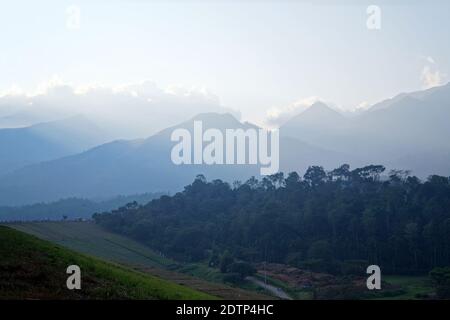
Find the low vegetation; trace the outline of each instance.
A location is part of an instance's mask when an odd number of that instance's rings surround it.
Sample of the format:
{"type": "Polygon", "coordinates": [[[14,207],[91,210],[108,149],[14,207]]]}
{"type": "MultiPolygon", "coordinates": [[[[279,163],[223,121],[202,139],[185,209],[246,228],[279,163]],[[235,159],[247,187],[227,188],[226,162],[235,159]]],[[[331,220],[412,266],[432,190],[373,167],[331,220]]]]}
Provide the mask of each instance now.
{"type": "Polygon", "coordinates": [[[223,283],[223,274],[218,269],[209,267],[206,263],[183,263],[177,262],[128,237],[109,232],[92,222],[86,221],[46,221],[44,222],[30,222],[10,223],[8,226],[81,253],[96,257],[166,280],[170,283],[174,283],[224,299],[265,299],[269,297],[260,294],[228,285],[223,283]]]}
{"type": "Polygon", "coordinates": [[[142,273],[131,270],[87,256],[83,255],[4,226],[0,226],[0,299],[211,299],[213,296],[142,273]],[[67,275],[66,268],[70,265],[76,265],[80,266],[82,274],[81,290],[68,290],[66,286],[67,275]]]}

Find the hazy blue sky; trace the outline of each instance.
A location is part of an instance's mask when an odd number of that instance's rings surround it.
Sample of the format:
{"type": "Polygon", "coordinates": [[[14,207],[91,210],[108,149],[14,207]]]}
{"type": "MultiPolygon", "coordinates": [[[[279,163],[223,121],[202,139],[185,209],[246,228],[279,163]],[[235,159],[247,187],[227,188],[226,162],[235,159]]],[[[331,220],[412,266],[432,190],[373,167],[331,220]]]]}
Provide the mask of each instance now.
{"type": "Polygon", "coordinates": [[[298,101],[314,95],[348,109],[366,103],[373,103],[401,92],[416,90],[432,85],[447,82],[450,69],[450,1],[444,1],[250,1],[97,1],[19,1],[1,3],[0,16],[0,92],[16,85],[28,91],[55,76],[75,85],[94,84],[117,85],[149,79],[164,87],[176,84],[206,88],[218,96],[223,105],[240,110],[244,118],[256,121],[264,118],[268,110],[275,108],[281,111],[298,101]],[[367,15],[366,11],[368,4],[377,4],[381,9],[381,30],[369,30],[366,26],[367,15]],[[67,7],[74,5],[80,10],[80,24],[67,25],[68,17],[67,7]]]}

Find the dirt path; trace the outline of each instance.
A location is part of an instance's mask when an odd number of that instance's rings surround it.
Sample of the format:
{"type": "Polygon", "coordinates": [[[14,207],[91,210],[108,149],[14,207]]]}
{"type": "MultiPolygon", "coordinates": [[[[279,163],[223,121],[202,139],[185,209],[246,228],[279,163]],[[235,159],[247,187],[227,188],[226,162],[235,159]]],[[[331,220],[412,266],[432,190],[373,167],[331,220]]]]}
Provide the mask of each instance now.
{"type": "Polygon", "coordinates": [[[280,288],[267,284],[262,281],[257,279],[258,278],[251,277],[247,277],[248,280],[261,287],[268,291],[277,297],[284,300],[291,300],[293,299],[280,288]]]}

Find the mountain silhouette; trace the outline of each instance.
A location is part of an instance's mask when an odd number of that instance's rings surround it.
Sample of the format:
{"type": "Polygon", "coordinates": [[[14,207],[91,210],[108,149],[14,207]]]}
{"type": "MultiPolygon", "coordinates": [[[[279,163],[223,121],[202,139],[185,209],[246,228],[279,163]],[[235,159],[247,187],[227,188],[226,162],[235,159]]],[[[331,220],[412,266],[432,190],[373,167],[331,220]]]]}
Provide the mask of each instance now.
{"type": "MultiPolygon", "coordinates": [[[[86,198],[114,196],[156,191],[171,192],[182,190],[183,186],[188,185],[197,174],[203,174],[209,179],[219,178],[231,183],[236,180],[244,180],[260,174],[259,165],[246,164],[242,165],[231,164],[217,165],[174,165],[170,156],[172,148],[176,143],[169,139],[174,129],[183,128],[192,132],[194,121],[202,121],[204,129],[215,128],[223,132],[227,129],[259,129],[254,124],[240,122],[230,114],[205,113],[197,116],[176,126],[164,130],[146,139],[130,140],[118,140],[95,147],[85,152],[55,160],[30,165],[3,176],[0,180],[0,205],[15,205],[54,200],[70,197],[82,197],[86,198]]],[[[281,170],[294,169],[304,170],[309,164],[332,165],[340,163],[345,157],[291,138],[281,138],[280,145],[281,170]]]]}
{"type": "Polygon", "coordinates": [[[100,143],[105,143],[107,139],[98,128],[85,118],[80,116],[76,116],[71,118],[50,122],[37,124],[29,127],[17,128],[0,129],[0,175],[33,163],[45,161],[62,157],[68,155],[77,153],[92,147],[100,143]]]}
{"type": "MultiPolygon", "coordinates": [[[[171,150],[177,142],[171,141],[171,134],[176,129],[184,128],[193,134],[194,122],[201,121],[204,129],[217,128],[224,136],[227,129],[260,129],[251,123],[242,123],[229,113],[211,113],[199,114],[189,120],[163,130],[145,139],[119,140],[99,145],[83,152],[75,153],[76,149],[95,144],[94,139],[89,139],[95,130],[80,130],[89,127],[72,119],[73,125],[53,123],[50,130],[48,124],[10,132],[25,132],[33,137],[38,136],[40,140],[33,142],[37,147],[43,138],[47,145],[51,140],[57,147],[38,148],[49,158],[29,157],[30,164],[16,162],[17,169],[0,176],[0,205],[20,205],[71,197],[91,198],[152,192],[176,192],[191,182],[197,174],[204,174],[208,180],[222,179],[230,183],[260,175],[260,166],[248,164],[238,165],[233,164],[215,165],[200,164],[176,165],[171,161],[171,150]],[[60,154],[64,157],[56,159],[60,154]]],[[[357,167],[373,164],[384,164],[388,169],[405,169],[422,178],[432,174],[450,175],[450,127],[447,122],[450,117],[450,84],[423,91],[403,94],[385,101],[354,117],[346,117],[319,101],[280,127],[280,172],[296,171],[303,173],[310,165],[320,165],[332,169],[344,163],[357,167]]],[[[10,146],[21,140],[14,136],[5,142],[10,146]]],[[[30,144],[24,144],[23,150],[32,149],[30,144]]]]}
{"type": "Polygon", "coordinates": [[[344,154],[348,156],[347,162],[353,166],[359,166],[374,163],[380,163],[385,165],[389,168],[399,168],[411,170],[415,174],[423,178],[431,174],[439,174],[448,175],[450,171],[450,142],[448,138],[450,134],[450,127],[447,122],[450,117],[450,84],[432,88],[427,90],[401,94],[391,99],[385,100],[373,106],[355,117],[347,118],[323,104],[313,106],[290,120],[280,127],[280,133],[285,136],[301,139],[316,146],[344,154]]]}

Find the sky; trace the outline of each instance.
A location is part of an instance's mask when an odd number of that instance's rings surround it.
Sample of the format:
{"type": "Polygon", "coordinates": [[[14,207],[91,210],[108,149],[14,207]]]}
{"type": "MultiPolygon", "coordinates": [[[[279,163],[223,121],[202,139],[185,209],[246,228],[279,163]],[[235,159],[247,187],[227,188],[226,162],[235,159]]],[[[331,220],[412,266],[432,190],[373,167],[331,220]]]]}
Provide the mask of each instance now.
{"type": "Polygon", "coordinates": [[[76,87],[101,85],[115,87],[149,80],[168,91],[190,88],[214,94],[223,106],[240,111],[242,118],[259,124],[282,117],[315,100],[322,100],[342,109],[349,110],[369,105],[403,92],[419,90],[446,83],[450,72],[450,18],[450,1],[350,1],[263,1],[253,0],[181,1],[107,0],[74,1],[1,1],[0,20],[0,91],[3,95],[20,90],[31,93],[54,82],[64,82],[76,87]],[[376,5],[380,10],[379,28],[369,29],[366,21],[373,16],[373,11],[367,13],[368,5],[376,5]]]}

